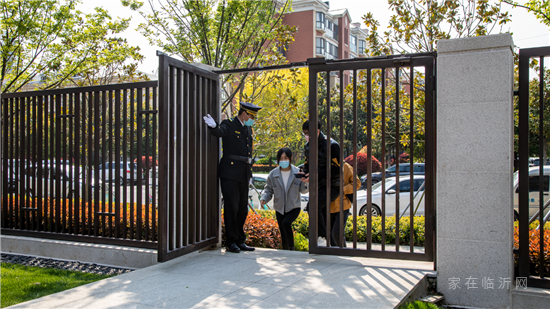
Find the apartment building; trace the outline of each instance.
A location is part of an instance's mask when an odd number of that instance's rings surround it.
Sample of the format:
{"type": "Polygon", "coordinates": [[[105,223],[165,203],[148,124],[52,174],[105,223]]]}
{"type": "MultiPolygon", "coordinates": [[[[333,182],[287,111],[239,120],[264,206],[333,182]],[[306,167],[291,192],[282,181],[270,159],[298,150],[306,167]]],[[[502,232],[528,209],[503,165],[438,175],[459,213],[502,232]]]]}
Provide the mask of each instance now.
{"type": "MultiPolygon", "coordinates": [[[[294,0],[292,5],[293,9],[292,13],[285,15],[282,21],[288,25],[297,26],[297,31],[294,42],[290,44],[285,52],[285,56],[289,62],[298,62],[305,61],[309,58],[320,57],[324,57],[327,59],[347,59],[361,57],[365,57],[367,30],[361,28],[361,22],[352,22],[351,17],[347,9],[330,10],[329,1],[311,0],[294,0]]],[[[345,72],[344,80],[345,86],[350,80],[349,73],[345,72]]]]}

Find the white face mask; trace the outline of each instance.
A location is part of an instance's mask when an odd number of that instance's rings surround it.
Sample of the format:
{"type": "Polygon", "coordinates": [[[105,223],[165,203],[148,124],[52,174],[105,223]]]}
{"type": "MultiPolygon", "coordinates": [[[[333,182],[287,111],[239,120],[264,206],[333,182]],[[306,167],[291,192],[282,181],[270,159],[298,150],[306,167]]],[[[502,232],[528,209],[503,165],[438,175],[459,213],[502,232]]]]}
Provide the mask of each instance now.
{"type": "Polygon", "coordinates": [[[304,136],[307,143],[308,142],[309,142],[310,137],[308,136],[310,135],[306,135],[304,136]]]}

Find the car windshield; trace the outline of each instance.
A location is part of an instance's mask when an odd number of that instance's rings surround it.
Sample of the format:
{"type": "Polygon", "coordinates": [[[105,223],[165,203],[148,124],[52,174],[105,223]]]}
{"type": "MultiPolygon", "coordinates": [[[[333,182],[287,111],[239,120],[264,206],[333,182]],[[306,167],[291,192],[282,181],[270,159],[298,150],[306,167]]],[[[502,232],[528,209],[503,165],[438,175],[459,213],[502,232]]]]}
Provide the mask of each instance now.
{"type": "MultiPolygon", "coordinates": [[[[377,183],[372,186],[372,191],[374,191],[380,188],[381,187],[383,182],[381,181],[377,183]]],[[[394,178],[386,178],[385,183],[386,183],[385,188],[387,188],[389,183],[392,182],[394,182],[394,178]]]]}

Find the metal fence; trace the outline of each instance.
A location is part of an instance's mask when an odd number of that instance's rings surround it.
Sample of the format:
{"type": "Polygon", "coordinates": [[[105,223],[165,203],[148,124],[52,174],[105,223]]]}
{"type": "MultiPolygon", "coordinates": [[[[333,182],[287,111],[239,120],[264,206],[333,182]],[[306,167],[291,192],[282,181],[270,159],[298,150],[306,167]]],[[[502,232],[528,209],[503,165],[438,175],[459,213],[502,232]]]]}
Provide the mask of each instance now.
{"type": "MultiPolygon", "coordinates": [[[[316,124],[320,118],[320,108],[324,111],[322,125],[328,141],[333,138],[340,143],[340,162],[344,161],[343,144],[351,143],[354,155],[358,153],[358,131],[366,131],[367,160],[366,189],[364,193],[356,190],[357,178],[353,182],[353,192],[351,213],[353,224],[351,247],[332,244],[328,236],[325,244],[317,246],[319,208],[324,210],[326,236],[331,234],[330,194],[326,194],[326,201],[318,200],[319,180],[323,176],[331,180],[331,168],[326,168],[326,175],[320,175],[317,169],[311,167],[310,208],[310,253],[376,257],[431,261],[435,261],[435,126],[435,53],[400,56],[385,56],[380,58],[327,61],[322,58],[309,59],[309,97],[310,145],[310,167],[318,166],[318,141],[314,136],[316,124]],[[400,154],[405,150],[409,155],[409,163],[394,162],[396,166],[395,184],[390,188],[392,178],[386,176],[384,169],[388,164],[388,153],[400,154]],[[382,181],[373,188],[372,154],[377,142],[381,149],[382,181]],[[381,232],[377,237],[373,237],[373,212],[380,216],[381,232]],[[415,161],[425,163],[425,174],[422,178],[413,174],[415,161]],[[366,214],[365,235],[358,236],[358,220],[366,214]],[[416,234],[414,227],[415,217],[426,227],[424,235],[416,234]],[[360,108],[367,112],[366,123],[358,123],[357,115],[360,108]],[[423,199],[424,217],[416,217],[419,199],[423,199]],[[381,190],[381,199],[375,206],[373,199],[374,189],[381,190]],[[373,124],[377,121],[379,135],[376,141],[373,135],[373,124]],[[409,172],[400,174],[400,165],[408,165],[409,172]],[[409,234],[407,243],[401,243],[399,235],[409,234]],[[421,237],[425,238],[422,246],[417,242],[421,237]],[[420,112],[422,119],[414,119],[420,112]],[[395,238],[390,240],[390,229],[395,238]],[[333,109],[338,115],[331,115],[333,109]],[[359,202],[360,195],[365,201],[359,202]],[[323,204],[328,207],[315,207],[323,204]],[[394,222],[390,228],[390,219],[394,222]]],[[[339,197],[344,195],[344,164],[340,164],[339,197]]],[[[339,213],[339,226],[343,226],[343,202],[340,198],[339,213]]],[[[331,149],[327,146],[326,166],[331,166],[331,149]]],[[[357,155],[351,164],[357,176],[357,155]]],[[[331,181],[326,181],[326,191],[330,192],[331,181]]],[[[341,228],[339,238],[343,237],[341,228]]]]}
{"type": "Polygon", "coordinates": [[[519,141],[518,149],[519,153],[519,172],[514,194],[519,194],[516,207],[518,207],[516,216],[519,221],[518,227],[515,231],[516,263],[516,278],[520,277],[527,278],[528,287],[550,288],[550,262],[548,258],[550,242],[549,233],[540,222],[547,222],[550,215],[548,208],[549,174],[543,161],[547,143],[545,121],[548,111],[548,85],[547,81],[548,71],[545,67],[545,57],[550,57],[550,47],[541,47],[537,48],[520,49],[519,56],[519,141]],[[532,147],[538,148],[539,167],[529,168],[529,158],[533,151],[532,147]],[[538,68],[538,77],[530,80],[530,65],[533,59],[539,62],[533,65],[538,68]],[[529,228],[532,223],[539,226],[533,229],[529,228]],[[530,143],[531,138],[534,142],[530,143]],[[537,220],[539,224],[534,223],[537,220]]]}
{"type": "Polygon", "coordinates": [[[3,184],[1,225],[3,234],[125,245],[137,247],[156,248],[158,239],[157,224],[157,178],[155,165],[157,160],[157,81],[137,83],[2,94],[2,174],[3,184]]]}

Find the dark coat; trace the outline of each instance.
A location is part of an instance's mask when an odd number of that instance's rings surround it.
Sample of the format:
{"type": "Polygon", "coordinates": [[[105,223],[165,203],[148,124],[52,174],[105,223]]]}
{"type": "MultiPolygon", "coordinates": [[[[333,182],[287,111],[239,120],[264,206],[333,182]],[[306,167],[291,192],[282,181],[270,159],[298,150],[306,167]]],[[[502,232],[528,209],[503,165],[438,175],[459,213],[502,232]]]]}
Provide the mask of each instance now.
{"type": "MultiPolygon", "coordinates": [[[[326,180],[327,164],[326,165],[327,157],[327,139],[325,135],[321,132],[318,138],[318,180],[319,186],[326,184],[326,180]]],[[[331,138],[330,142],[331,152],[331,184],[334,186],[339,185],[340,171],[340,147],[338,143],[331,138]]],[[[310,173],[311,168],[312,168],[309,164],[309,141],[305,146],[305,154],[304,173],[310,173]]]]}
{"type": "Polygon", "coordinates": [[[236,117],[232,119],[226,119],[214,128],[209,128],[209,130],[213,136],[220,137],[222,138],[223,155],[219,165],[219,177],[236,181],[249,183],[252,173],[251,166],[245,162],[228,158],[227,155],[233,155],[251,158],[253,141],[252,140],[251,128],[242,125],[239,119],[236,117]]]}

